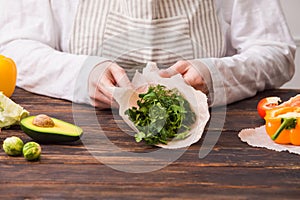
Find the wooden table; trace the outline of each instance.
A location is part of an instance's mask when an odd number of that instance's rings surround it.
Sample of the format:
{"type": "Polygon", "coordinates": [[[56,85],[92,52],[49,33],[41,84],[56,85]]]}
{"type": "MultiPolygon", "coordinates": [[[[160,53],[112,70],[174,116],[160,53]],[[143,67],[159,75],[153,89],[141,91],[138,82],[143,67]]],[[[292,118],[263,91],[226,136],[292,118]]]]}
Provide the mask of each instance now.
{"type": "MultiPolygon", "coordinates": [[[[21,89],[17,88],[12,98],[17,103],[21,105],[33,115],[43,113],[73,123],[75,118],[80,118],[82,127],[85,133],[83,138],[90,138],[96,132],[100,124],[103,139],[107,139],[115,146],[126,152],[133,153],[141,157],[137,158],[124,155],[109,149],[105,152],[97,151],[102,156],[99,160],[96,148],[93,152],[93,140],[81,141],[69,144],[42,144],[42,156],[39,162],[26,162],[23,157],[8,157],[1,148],[0,154],[0,199],[75,199],[79,198],[86,199],[256,199],[274,198],[299,199],[300,191],[300,156],[283,152],[277,152],[261,148],[253,148],[240,141],[238,134],[243,128],[253,128],[263,125],[263,121],[258,116],[256,112],[256,105],[259,99],[272,95],[280,96],[284,101],[300,92],[295,90],[276,90],[261,92],[257,96],[227,106],[225,125],[219,130],[213,127],[209,128],[211,134],[220,132],[221,136],[211,152],[205,158],[199,158],[199,150],[207,135],[208,128],[199,142],[186,149],[179,158],[161,167],[162,160],[152,160],[148,157],[148,153],[159,151],[159,148],[146,146],[142,143],[135,143],[134,139],[126,133],[132,130],[111,110],[102,111],[96,110],[88,106],[72,107],[72,103],[65,101],[32,94],[21,89]],[[95,124],[91,116],[95,116],[98,120],[95,124]],[[136,170],[136,173],[125,172],[131,169],[136,170]],[[144,154],[146,158],[140,162],[144,154]],[[136,168],[137,163],[142,168],[136,168]],[[150,166],[155,166],[151,172],[150,166]],[[148,172],[140,173],[143,169],[148,172]]],[[[23,133],[17,125],[7,130],[2,130],[0,137],[1,144],[6,137],[14,135],[18,136],[26,142],[31,139],[23,133]]],[[[215,110],[216,116],[219,110],[215,110]]]]}

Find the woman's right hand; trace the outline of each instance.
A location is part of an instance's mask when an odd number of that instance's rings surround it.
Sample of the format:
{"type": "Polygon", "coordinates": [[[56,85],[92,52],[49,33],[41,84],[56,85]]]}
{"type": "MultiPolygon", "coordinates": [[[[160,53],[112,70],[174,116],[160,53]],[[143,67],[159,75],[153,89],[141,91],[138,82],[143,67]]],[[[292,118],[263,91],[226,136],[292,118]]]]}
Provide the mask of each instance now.
{"type": "Polygon", "coordinates": [[[115,108],[119,106],[113,97],[113,92],[116,87],[130,87],[131,83],[124,69],[117,64],[113,62],[107,61],[96,66],[91,72],[89,78],[89,94],[91,101],[92,105],[101,109],[115,108]]]}

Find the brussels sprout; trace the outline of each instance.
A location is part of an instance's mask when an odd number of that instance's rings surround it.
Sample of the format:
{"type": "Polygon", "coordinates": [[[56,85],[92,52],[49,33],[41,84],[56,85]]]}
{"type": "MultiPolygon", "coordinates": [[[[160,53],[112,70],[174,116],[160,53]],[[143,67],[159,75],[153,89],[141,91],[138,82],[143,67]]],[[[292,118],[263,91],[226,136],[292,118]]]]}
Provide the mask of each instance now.
{"type": "Polygon", "coordinates": [[[5,139],[3,143],[3,148],[6,154],[8,154],[10,156],[18,156],[22,154],[22,149],[24,145],[23,141],[19,138],[15,136],[13,136],[5,139]]]}
{"type": "Polygon", "coordinates": [[[25,144],[23,148],[23,156],[24,156],[26,160],[31,161],[38,160],[40,156],[41,152],[41,148],[39,144],[35,142],[29,142],[25,144]]]}

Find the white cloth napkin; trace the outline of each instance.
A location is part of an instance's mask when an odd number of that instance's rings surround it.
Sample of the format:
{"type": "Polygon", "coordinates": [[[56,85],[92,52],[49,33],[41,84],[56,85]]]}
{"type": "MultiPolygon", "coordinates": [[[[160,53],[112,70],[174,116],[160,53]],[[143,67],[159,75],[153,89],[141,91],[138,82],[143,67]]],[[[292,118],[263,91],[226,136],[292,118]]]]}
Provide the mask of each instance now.
{"type": "Polygon", "coordinates": [[[283,151],[287,151],[291,153],[298,154],[300,155],[300,146],[290,145],[284,145],[275,143],[269,136],[266,132],[265,127],[266,126],[262,126],[257,128],[251,129],[243,129],[238,135],[241,140],[242,141],[247,143],[251,146],[256,147],[268,148],[266,149],[274,150],[279,152],[283,151]]]}

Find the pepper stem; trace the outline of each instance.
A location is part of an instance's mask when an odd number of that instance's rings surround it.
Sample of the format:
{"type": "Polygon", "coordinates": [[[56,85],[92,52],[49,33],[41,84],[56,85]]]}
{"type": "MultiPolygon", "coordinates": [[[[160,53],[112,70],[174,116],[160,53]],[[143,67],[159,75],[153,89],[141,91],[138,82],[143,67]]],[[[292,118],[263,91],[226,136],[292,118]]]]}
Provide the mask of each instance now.
{"type": "Polygon", "coordinates": [[[280,126],[271,138],[273,139],[271,140],[276,140],[280,134],[284,129],[290,129],[295,128],[296,124],[296,118],[282,118],[282,122],[280,126]]]}

